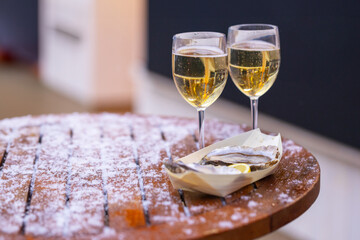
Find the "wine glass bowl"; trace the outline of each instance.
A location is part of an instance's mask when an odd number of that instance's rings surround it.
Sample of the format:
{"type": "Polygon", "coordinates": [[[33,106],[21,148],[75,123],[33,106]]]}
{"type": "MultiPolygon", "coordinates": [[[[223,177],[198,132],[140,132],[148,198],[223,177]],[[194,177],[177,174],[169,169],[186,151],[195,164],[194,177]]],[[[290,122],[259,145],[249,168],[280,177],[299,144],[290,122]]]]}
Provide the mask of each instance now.
{"type": "Polygon", "coordinates": [[[257,128],[258,102],[258,98],[268,91],[276,79],[280,65],[280,46],[278,29],[275,25],[259,24],[243,24],[229,27],[228,38],[229,70],[231,78],[238,89],[243,93],[250,98],[251,102],[252,121],[253,129],[257,128]]]}
{"type": "Polygon", "coordinates": [[[172,58],[172,69],[174,82],[181,96],[191,105],[197,109],[199,116],[199,138],[200,148],[204,147],[203,122],[205,109],[215,102],[221,94],[225,86],[228,75],[228,62],[225,35],[221,33],[211,32],[191,32],[187,33],[182,33],[174,35],[173,39],[172,58]]]}

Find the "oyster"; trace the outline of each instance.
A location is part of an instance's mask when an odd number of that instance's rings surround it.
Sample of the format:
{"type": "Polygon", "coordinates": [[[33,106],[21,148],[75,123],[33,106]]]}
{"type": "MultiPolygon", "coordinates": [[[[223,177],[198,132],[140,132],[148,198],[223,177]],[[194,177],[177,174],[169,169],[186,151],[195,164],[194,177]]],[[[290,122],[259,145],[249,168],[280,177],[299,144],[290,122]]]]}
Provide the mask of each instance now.
{"type": "Polygon", "coordinates": [[[164,163],[165,167],[170,171],[174,173],[182,173],[186,171],[184,170],[191,170],[197,172],[199,171],[196,169],[190,166],[189,166],[181,161],[174,162],[172,161],[167,161],[165,162],[164,163]]]}
{"type": "Polygon", "coordinates": [[[261,170],[269,167],[275,164],[279,161],[279,149],[275,146],[262,146],[253,148],[245,146],[228,146],[222,148],[216,149],[204,156],[200,163],[202,165],[227,166],[238,163],[244,163],[250,165],[251,171],[261,170]]]}

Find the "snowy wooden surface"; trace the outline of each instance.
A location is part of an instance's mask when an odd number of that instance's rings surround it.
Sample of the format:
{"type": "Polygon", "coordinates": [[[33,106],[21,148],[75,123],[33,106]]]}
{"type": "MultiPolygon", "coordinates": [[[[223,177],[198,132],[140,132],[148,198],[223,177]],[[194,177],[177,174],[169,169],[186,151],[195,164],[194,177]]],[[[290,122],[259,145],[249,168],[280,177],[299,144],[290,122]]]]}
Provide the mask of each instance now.
{"type": "MultiPolygon", "coordinates": [[[[284,154],[276,173],[223,198],[174,190],[163,168],[163,161],[182,157],[197,150],[197,121],[193,119],[160,117],[154,116],[105,114],[86,114],[54,115],[8,119],[0,121],[0,193],[0,217],[2,224],[0,231],[0,237],[33,238],[80,238],[95,237],[101,239],[176,239],[201,238],[252,239],[273,231],[293,220],[307,210],[317,198],[320,188],[320,169],[316,159],[307,150],[288,139],[283,139],[284,154]]],[[[206,122],[206,145],[210,144],[249,130],[246,126],[210,120],[206,122]]]]}

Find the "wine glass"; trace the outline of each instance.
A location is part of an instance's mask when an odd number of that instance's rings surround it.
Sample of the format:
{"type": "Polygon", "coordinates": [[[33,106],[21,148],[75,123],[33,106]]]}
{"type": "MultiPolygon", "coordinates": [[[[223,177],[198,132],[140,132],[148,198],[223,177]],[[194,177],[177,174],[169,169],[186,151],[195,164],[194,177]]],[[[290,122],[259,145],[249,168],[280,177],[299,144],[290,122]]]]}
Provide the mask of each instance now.
{"type": "Polygon", "coordinates": [[[191,105],[197,109],[199,121],[199,142],[200,148],[204,148],[204,117],[205,109],[213,103],[221,94],[225,86],[228,75],[228,71],[226,41],[225,35],[221,33],[211,32],[188,32],[174,35],[172,49],[172,71],[175,84],[182,97],[191,105]]]}
{"type": "Polygon", "coordinates": [[[230,75],[234,83],[240,91],[250,98],[251,104],[252,127],[256,130],[258,119],[258,98],[264,94],[273,84],[278,74],[280,63],[280,45],[278,27],[273,25],[263,24],[242,24],[229,27],[227,44],[229,57],[229,69],[230,75]]]}

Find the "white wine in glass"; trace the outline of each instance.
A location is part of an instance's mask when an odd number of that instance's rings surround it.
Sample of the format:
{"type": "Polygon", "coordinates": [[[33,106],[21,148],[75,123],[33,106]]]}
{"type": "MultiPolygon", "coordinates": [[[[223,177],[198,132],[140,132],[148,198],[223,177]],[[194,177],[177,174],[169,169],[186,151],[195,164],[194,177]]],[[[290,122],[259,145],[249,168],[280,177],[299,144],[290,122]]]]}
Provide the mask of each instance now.
{"type": "Polygon", "coordinates": [[[252,121],[253,129],[257,128],[258,104],[258,98],[268,91],[273,84],[278,74],[280,63],[280,47],[278,30],[276,26],[261,24],[245,24],[243,25],[237,25],[229,28],[228,41],[229,63],[229,72],[234,83],[240,91],[250,98],[251,102],[252,121]]]}
{"type": "Polygon", "coordinates": [[[204,148],[204,127],[203,123],[204,117],[204,112],[206,108],[216,101],[221,94],[225,86],[228,75],[228,61],[225,43],[225,35],[220,33],[204,32],[176,34],[173,39],[172,65],[173,77],[176,87],[183,98],[191,105],[196,108],[199,114],[199,138],[200,148],[204,148]]]}

